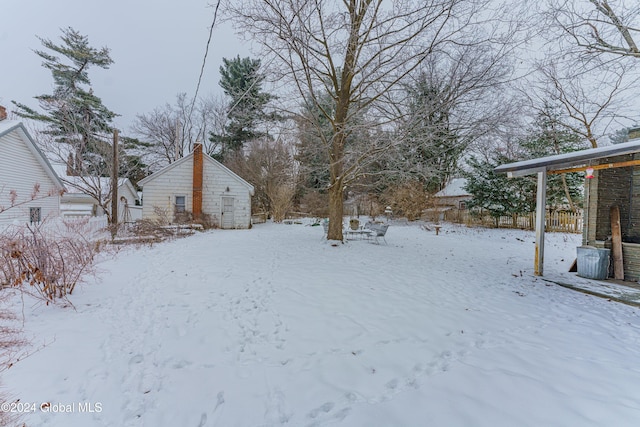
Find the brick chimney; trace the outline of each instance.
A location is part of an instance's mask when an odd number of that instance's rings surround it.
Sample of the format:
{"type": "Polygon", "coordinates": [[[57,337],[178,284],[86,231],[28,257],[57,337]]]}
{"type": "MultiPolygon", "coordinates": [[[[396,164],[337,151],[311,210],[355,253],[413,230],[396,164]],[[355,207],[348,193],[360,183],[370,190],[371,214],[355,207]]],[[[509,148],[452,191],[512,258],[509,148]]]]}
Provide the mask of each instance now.
{"type": "Polygon", "coordinates": [[[0,105],[0,121],[7,119],[7,114],[6,109],[5,107],[0,105]]]}
{"type": "Polygon", "coordinates": [[[202,144],[197,142],[194,144],[193,159],[193,182],[192,205],[192,211],[194,219],[199,219],[202,214],[202,199],[203,177],[203,159],[202,144]]]}

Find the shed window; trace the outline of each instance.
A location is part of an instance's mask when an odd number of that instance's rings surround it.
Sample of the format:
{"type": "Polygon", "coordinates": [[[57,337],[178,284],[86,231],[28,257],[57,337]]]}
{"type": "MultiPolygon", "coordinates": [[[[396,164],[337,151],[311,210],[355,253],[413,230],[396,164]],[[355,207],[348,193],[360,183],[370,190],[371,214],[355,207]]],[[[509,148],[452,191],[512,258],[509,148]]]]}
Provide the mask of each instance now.
{"type": "Polygon", "coordinates": [[[30,210],[30,223],[33,224],[37,224],[41,222],[41,208],[39,207],[31,207],[30,210]]]}
{"type": "Polygon", "coordinates": [[[186,196],[175,196],[175,212],[177,213],[181,213],[185,212],[186,208],[186,196]]]}
{"type": "Polygon", "coordinates": [[[466,210],[467,206],[466,208],[466,202],[464,201],[459,201],[459,210],[466,210]]]}

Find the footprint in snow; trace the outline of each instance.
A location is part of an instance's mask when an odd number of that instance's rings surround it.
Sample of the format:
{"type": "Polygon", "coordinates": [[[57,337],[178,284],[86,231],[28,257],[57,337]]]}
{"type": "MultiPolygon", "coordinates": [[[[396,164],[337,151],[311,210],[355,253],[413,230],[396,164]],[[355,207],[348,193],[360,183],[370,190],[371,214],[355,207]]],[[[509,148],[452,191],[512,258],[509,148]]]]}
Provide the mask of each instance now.
{"type": "Polygon", "coordinates": [[[144,356],[141,354],[137,354],[131,358],[129,362],[130,366],[132,364],[138,364],[143,362],[144,360],[144,356]]]}
{"type": "Polygon", "coordinates": [[[224,396],[224,391],[220,391],[217,395],[217,401],[216,405],[214,409],[214,413],[225,401],[224,396]]]}
{"type": "Polygon", "coordinates": [[[352,403],[356,401],[358,399],[356,394],[352,392],[347,392],[345,395],[345,397],[348,401],[352,403]]]}
{"type": "Polygon", "coordinates": [[[308,415],[311,418],[315,418],[322,412],[327,413],[331,411],[335,405],[333,402],[327,402],[325,403],[319,407],[311,411],[308,415]]]}

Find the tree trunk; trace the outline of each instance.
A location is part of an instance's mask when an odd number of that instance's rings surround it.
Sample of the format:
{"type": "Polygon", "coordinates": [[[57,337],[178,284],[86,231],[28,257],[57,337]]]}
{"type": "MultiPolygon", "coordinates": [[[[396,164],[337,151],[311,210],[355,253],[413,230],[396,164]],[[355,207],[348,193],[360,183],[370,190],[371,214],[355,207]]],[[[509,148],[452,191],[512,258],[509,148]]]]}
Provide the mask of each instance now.
{"type": "Polygon", "coordinates": [[[565,198],[566,197],[570,207],[571,212],[576,212],[576,208],[572,200],[569,189],[566,179],[566,175],[562,173],[561,177],[565,194],[565,198]]]}
{"type": "Polygon", "coordinates": [[[594,148],[598,148],[597,140],[596,139],[592,132],[591,127],[589,124],[586,124],[587,136],[586,134],[587,139],[590,143],[593,149],[594,148]]]}
{"type": "Polygon", "coordinates": [[[343,239],[342,227],[343,215],[343,187],[340,182],[329,188],[329,227],[327,235],[327,240],[337,240],[342,241],[343,239]]]}
{"type": "Polygon", "coordinates": [[[330,173],[329,200],[329,227],[327,235],[327,240],[343,240],[342,226],[343,214],[344,180],[343,174],[344,154],[344,145],[346,138],[341,126],[339,127],[333,139],[329,156],[330,161],[329,168],[330,173]]]}

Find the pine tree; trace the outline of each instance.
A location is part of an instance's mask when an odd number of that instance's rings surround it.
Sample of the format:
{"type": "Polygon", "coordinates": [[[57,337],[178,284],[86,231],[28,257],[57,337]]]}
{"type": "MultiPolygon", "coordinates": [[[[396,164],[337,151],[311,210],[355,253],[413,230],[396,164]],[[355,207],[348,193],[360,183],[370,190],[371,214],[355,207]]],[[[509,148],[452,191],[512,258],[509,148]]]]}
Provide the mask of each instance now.
{"type": "Polygon", "coordinates": [[[622,128],[617,130],[611,135],[609,135],[609,138],[612,144],[618,144],[622,143],[629,142],[629,128],[622,128]]]}
{"type": "Polygon", "coordinates": [[[94,94],[89,77],[88,70],[94,66],[107,70],[113,62],[109,49],[105,47],[98,49],[90,47],[88,38],[72,28],[62,29],[61,44],[57,44],[50,40],[38,37],[46,50],[35,50],[36,54],[43,59],[42,65],[51,71],[54,82],[53,93],[36,96],[43,113],[12,100],[17,109],[16,113],[21,117],[46,123],[47,127],[46,133],[55,137],[57,141],[71,144],[74,148],[75,158],[74,165],[78,173],[95,172],[104,155],[108,151],[99,137],[111,131],[111,123],[116,114],[107,108],[99,97],[94,94]]]}
{"type": "MultiPolygon", "coordinates": [[[[586,148],[588,144],[577,135],[560,126],[556,109],[547,105],[523,139],[519,140],[520,152],[516,158],[511,158],[498,154],[487,160],[479,160],[473,157],[467,161],[469,170],[463,174],[467,181],[466,189],[474,198],[467,203],[471,209],[478,208],[487,211],[495,218],[506,215],[514,215],[533,212],[535,208],[536,196],[536,179],[534,175],[517,178],[508,178],[506,174],[497,174],[493,171],[497,166],[507,163],[566,153],[586,148]]],[[[569,173],[560,175],[547,175],[547,208],[561,208],[567,203],[572,210],[581,204],[584,180],[584,175],[580,173],[569,173]]]]}
{"type": "Polygon", "coordinates": [[[242,58],[238,56],[230,60],[223,57],[223,64],[220,68],[221,78],[219,84],[229,98],[228,116],[229,122],[225,129],[225,135],[212,134],[210,140],[214,142],[219,142],[222,147],[220,153],[213,153],[214,157],[223,161],[228,155],[240,153],[247,142],[254,140],[264,135],[259,129],[259,125],[264,122],[276,118],[265,112],[265,107],[275,96],[262,91],[262,85],[265,79],[264,75],[260,73],[260,59],[242,58]]]}
{"type": "Polygon", "coordinates": [[[486,211],[497,220],[501,216],[510,216],[534,211],[536,200],[536,181],[530,177],[508,178],[506,174],[498,174],[493,170],[500,165],[517,161],[498,154],[491,160],[480,160],[473,156],[467,161],[470,170],[462,174],[468,182],[465,188],[473,197],[467,204],[469,209],[486,211]]]}
{"type": "Polygon", "coordinates": [[[302,192],[313,190],[324,192],[328,188],[330,179],[329,171],[326,165],[329,161],[329,152],[328,145],[333,133],[331,124],[322,110],[329,111],[335,110],[335,103],[326,92],[320,101],[313,102],[309,99],[301,105],[301,111],[297,120],[298,141],[295,160],[300,163],[300,184],[303,188],[302,192]]]}
{"type": "MultiPolygon", "coordinates": [[[[521,140],[519,145],[523,148],[523,159],[530,159],[566,153],[588,148],[589,144],[578,135],[568,130],[560,124],[560,117],[557,109],[548,104],[539,115],[533,126],[529,131],[529,135],[521,140]]],[[[572,211],[582,204],[584,177],[583,173],[569,173],[558,175],[547,175],[547,207],[552,209],[567,204],[572,211]]]]}
{"type": "Polygon", "coordinates": [[[400,155],[405,162],[404,173],[410,175],[410,179],[417,179],[422,182],[426,190],[431,193],[439,191],[457,169],[458,162],[465,148],[460,139],[451,127],[450,121],[451,109],[449,89],[445,83],[428,80],[426,73],[421,73],[415,83],[406,87],[406,92],[410,99],[408,117],[402,127],[402,132],[406,135],[403,142],[400,146],[400,155]]]}

